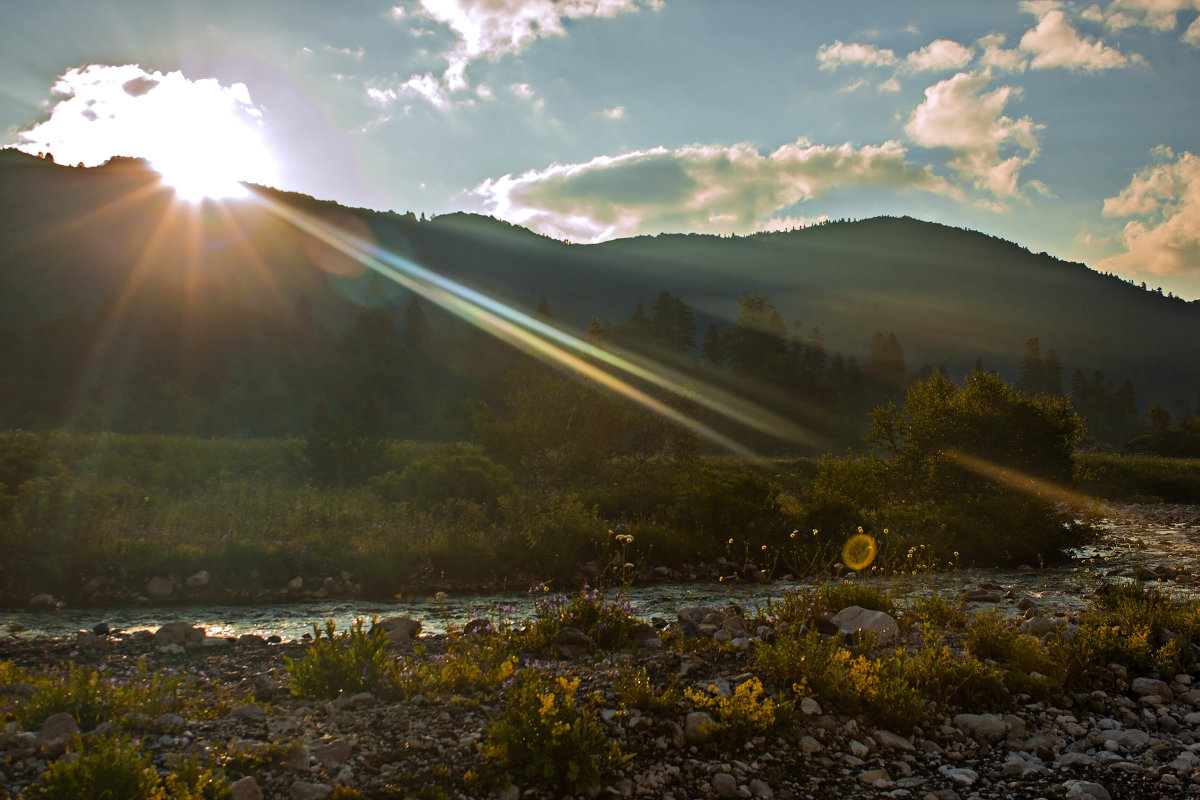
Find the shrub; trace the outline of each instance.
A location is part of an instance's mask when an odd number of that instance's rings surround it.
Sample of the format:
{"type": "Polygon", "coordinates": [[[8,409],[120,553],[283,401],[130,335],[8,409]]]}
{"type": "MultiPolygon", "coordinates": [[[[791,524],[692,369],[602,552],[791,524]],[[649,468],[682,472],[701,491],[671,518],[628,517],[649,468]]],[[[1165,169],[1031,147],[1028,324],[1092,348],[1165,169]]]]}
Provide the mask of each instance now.
{"type": "Polygon", "coordinates": [[[525,632],[526,642],[533,650],[544,650],[548,648],[555,634],[563,628],[574,627],[591,636],[602,649],[616,649],[628,643],[631,630],[640,621],[628,600],[622,596],[609,600],[601,590],[585,589],[572,596],[552,595],[537,599],[534,603],[536,619],[525,632]]]}
{"type": "Polygon", "coordinates": [[[171,774],[161,778],[148,756],[127,739],[103,738],[81,744],[76,759],[63,758],[53,762],[39,780],[28,787],[24,796],[28,800],[223,800],[231,795],[229,785],[220,773],[191,759],[180,759],[173,767],[171,774]]]}
{"type": "Polygon", "coordinates": [[[688,687],[685,691],[686,697],[700,710],[709,713],[714,721],[708,732],[716,742],[729,745],[738,743],[750,737],[772,730],[783,715],[790,710],[790,705],[782,707],[773,700],[763,696],[764,689],[758,678],[751,678],[737,686],[732,696],[726,697],[717,693],[715,687],[709,687],[707,692],[688,687]]]}
{"type": "Polygon", "coordinates": [[[498,498],[513,491],[514,482],[510,471],[481,454],[468,451],[463,451],[428,456],[414,461],[398,473],[394,471],[368,479],[368,487],[383,499],[392,502],[406,501],[421,509],[431,509],[450,499],[465,500],[494,509],[498,498]]]}
{"type": "Polygon", "coordinates": [[[676,681],[673,676],[661,691],[656,692],[648,672],[644,667],[626,667],[619,672],[614,681],[614,687],[623,707],[658,713],[667,713],[673,711],[679,704],[681,697],[676,681]]]}
{"type": "Polygon", "coordinates": [[[526,779],[542,785],[570,792],[577,792],[597,785],[609,771],[627,760],[617,743],[609,742],[594,713],[580,708],[576,696],[580,680],[551,676],[535,669],[520,672],[513,688],[508,691],[502,712],[486,729],[485,759],[499,768],[517,771],[526,779]]]}
{"type": "Polygon", "coordinates": [[[971,709],[994,710],[1007,707],[1012,701],[1005,683],[1004,673],[996,666],[986,664],[975,658],[955,654],[946,646],[928,645],[909,655],[897,656],[905,678],[922,696],[940,702],[971,709]]]}
{"type": "Polygon", "coordinates": [[[314,624],[314,641],[301,660],[285,659],[286,670],[291,679],[291,692],[300,697],[323,700],[332,698],[343,692],[352,693],[367,691],[386,693],[395,689],[394,676],[394,665],[389,654],[389,641],[382,631],[368,632],[363,630],[363,621],[360,617],[347,631],[338,633],[333,620],[327,620],[323,637],[321,629],[314,624]]]}

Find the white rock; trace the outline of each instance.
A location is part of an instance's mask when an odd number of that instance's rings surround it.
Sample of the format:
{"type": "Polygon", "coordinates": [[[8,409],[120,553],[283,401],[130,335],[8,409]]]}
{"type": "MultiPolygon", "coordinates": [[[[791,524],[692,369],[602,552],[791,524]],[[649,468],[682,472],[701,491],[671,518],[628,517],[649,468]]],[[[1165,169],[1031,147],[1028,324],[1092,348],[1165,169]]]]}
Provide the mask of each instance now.
{"type": "Polygon", "coordinates": [[[687,743],[696,744],[706,741],[715,725],[714,720],[707,712],[697,711],[687,714],[685,720],[684,733],[687,743]]]}
{"type": "Polygon", "coordinates": [[[887,644],[899,636],[899,627],[895,619],[885,612],[865,609],[859,606],[849,606],[833,616],[831,620],[841,631],[845,635],[850,635],[860,631],[874,634],[876,644],[887,644]]]}
{"type": "Polygon", "coordinates": [[[964,714],[954,716],[954,725],[967,736],[980,740],[992,742],[998,741],[1004,738],[1008,732],[1009,726],[999,714],[964,714]]]}
{"type": "Polygon", "coordinates": [[[854,756],[858,758],[865,758],[870,752],[869,748],[863,743],[856,740],[852,740],[849,744],[849,749],[854,756]]]}
{"type": "Polygon", "coordinates": [[[953,782],[961,786],[968,787],[977,782],[979,778],[979,774],[973,770],[966,768],[944,765],[939,768],[939,773],[950,779],[953,782]]]}
{"type": "Polygon", "coordinates": [[[806,715],[822,715],[822,709],[819,703],[814,698],[806,697],[801,700],[800,707],[801,712],[806,715]]]}

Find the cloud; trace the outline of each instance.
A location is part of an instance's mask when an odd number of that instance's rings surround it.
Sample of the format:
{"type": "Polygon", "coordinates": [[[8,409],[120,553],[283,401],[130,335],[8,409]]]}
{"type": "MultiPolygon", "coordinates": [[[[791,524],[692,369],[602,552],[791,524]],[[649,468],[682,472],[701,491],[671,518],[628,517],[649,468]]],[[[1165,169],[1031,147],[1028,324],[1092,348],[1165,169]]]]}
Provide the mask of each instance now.
{"type": "Polygon", "coordinates": [[[893,50],[878,48],[872,45],[856,43],[845,44],[839,40],[830,45],[824,45],[819,48],[817,57],[821,64],[820,69],[825,70],[832,70],[842,66],[854,64],[861,66],[887,66],[895,64],[897,59],[893,50]]]}
{"type": "Polygon", "coordinates": [[[914,142],[926,147],[944,147],[955,153],[949,163],[964,179],[972,182],[976,188],[989,192],[997,197],[1011,197],[1019,194],[1018,184],[1019,170],[1035,158],[1039,148],[1035,133],[1040,127],[1027,117],[1015,120],[1003,114],[1007,102],[1020,91],[1010,86],[1002,86],[983,94],[991,79],[991,75],[961,72],[926,89],[925,99],[913,112],[905,129],[914,142]]]}
{"type": "Polygon", "coordinates": [[[275,166],[262,138],[263,116],[244,84],[221,85],[216,79],[189,80],[179,71],[165,73],[145,70],[137,65],[110,65],[94,64],[65,71],[52,86],[48,119],[16,134],[17,147],[28,152],[51,151],[60,163],[96,166],[115,156],[142,157],[154,163],[166,163],[189,151],[201,159],[215,155],[226,160],[236,159],[240,179],[273,184],[275,166]]]}
{"type": "Polygon", "coordinates": [[[447,25],[457,37],[456,46],[446,55],[448,67],[442,78],[448,91],[453,92],[466,87],[465,71],[470,63],[480,58],[496,59],[504,55],[517,53],[537,38],[564,34],[563,20],[590,17],[612,17],[625,12],[635,12],[644,6],[654,9],[661,7],[662,0],[533,0],[421,0],[421,13],[428,18],[447,25]]]}
{"type": "Polygon", "coordinates": [[[1125,251],[1100,261],[1097,266],[1114,272],[1167,274],[1200,273],[1200,156],[1186,151],[1176,155],[1171,149],[1163,147],[1155,149],[1155,154],[1163,163],[1140,170],[1118,195],[1105,199],[1102,213],[1107,217],[1138,217],[1126,224],[1122,234],[1125,251]]]}
{"type": "Polygon", "coordinates": [[[973,56],[973,50],[949,39],[938,39],[918,50],[910,53],[906,58],[903,66],[908,71],[932,71],[952,69],[959,69],[966,66],[971,60],[973,56]]]}
{"type": "Polygon", "coordinates": [[[600,156],[585,163],[565,164],[484,181],[469,192],[486,212],[551,236],[579,241],[600,241],[616,237],[665,231],[727,232],[749,233],[778,223],[771,220],[787,208],[841,186],[866,186],[897,191],[920,190],[960,197],[961,192],[929,169],[909,163],[904,145],[892,140],[876,146],[822,146],[800,138],[765,155],[750,144],[694,145],[672,150],[661,147],[613,156],[600,156]]]}
{"type": "Polygon", "coordinates": [[[533,90],[529,83],[516,83],[509,86],[513,94],[524,99],[530,99],[533,95],[533,90]]]}
{"type": "Polygon", "coordinates": [[[1062,9],[1052,2],[1023,2],[1022,8],[1038,17],[1038,25],[1024,34],[1020,42],[1021,50],[1033,54],[1031,65],[1033,69],[1061,68],[1092,71],[1123,67],[1142,61],[1142,57],[1136,55],[1129,57],[1097,40],[1091,40],[1084,37],[1071,25],[1062,9]]]}
{"type": "Polygon", "coordinates": [[[880,83],[877,89],[880,93],[891,92],[900,92],[901,87],[899,82],[894,76],[880,83]]]}
{"type": "Polygon", "coordinates": [[[625,106],[619,105],[605,110],[601,113],[606,117],[613,120],[619,120],[625,117],[625,106]]]}
{"type": "Polygon", "coordinates": [[[1002,34],[995,33],[979,38],[978,43],[983,50],[979,60],[982,66],[1008,72],[1020,72],[1025,70],[1027,66],[1027,61],[1017,49],[1004,49],[1003,45],[1007,38],[1002,34]]]}
{"type": "Polygon", "coordinates": [[[1173,30],[1177,27],[1179,11],[1200,10],[1200,0],[1113,0],[1109,6],[1106,22],[1111,27],[1128,27],[1138,25],[1164,32],[1173,30]],[[1118,23],[1113,23],[1114,18],[1118,23]]]}
{"type": "Polygon", "coordinates": [[[437,109],[445,110],[451,107],[450,100],[437,78],[430,73],[422,75],[414,75],[404,82],[392,87],[368,86],[367,95],[372,104],[385,109],[401,98],[423,98],[437,109]]]}
{"type": "Polygon", "coordinates": [[[1186,30],[1182,37],[1182,41],[1200,48],[1200,17],[1197,17],[1186,30]]]}

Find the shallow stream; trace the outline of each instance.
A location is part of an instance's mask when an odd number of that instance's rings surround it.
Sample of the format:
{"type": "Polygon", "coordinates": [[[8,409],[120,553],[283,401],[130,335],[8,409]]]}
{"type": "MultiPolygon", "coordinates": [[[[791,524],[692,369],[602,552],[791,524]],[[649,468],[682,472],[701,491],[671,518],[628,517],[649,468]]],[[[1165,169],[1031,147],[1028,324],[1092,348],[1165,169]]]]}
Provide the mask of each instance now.
{"type": "MultiPolygon", "coordinates": [[[[1163,589],[1190,599],[1200,599],[1200,506],[1120,506],[1101,525],[1103,534],[1095,545],[1077,553],[1073,564],[1041,569],[962,569],[931,575],[853,579],[883,586],[902,597],[912,598],[934,592],[950,600],[985,582],[997,583],[1017,596],[1029,596],[1041,609],[1068,611],[1085,608],[1089,596],[1102,579],[1128,579],[1137,572],[1163,565],[1181,573],[1175,579],[1160,582],[1163,589]]],[[[269,605],[186,605],[0,612],[0,657],[6,637],[62,636],[89,629],[102,621],[118,631],[155,630],[167,621],[182,620],[207,628],[209,636],[237,636],[250,633],[296,640],[330,618],[342,630],[355,620],[406,614],[422,621],[424,632],[441,632],[478,617],[519,622],[532,616],[535,596],[527,593],[490,593],[442,596],[383,602],[349,599],[269,605]]],[[[753,585],[722,583],[669,583],[641,585],[622,590],[642,618],[674,619],[678,608],[691,605],[763,607],[786,590],[814,584],[810,582],[785,580],[753,585]]]]}

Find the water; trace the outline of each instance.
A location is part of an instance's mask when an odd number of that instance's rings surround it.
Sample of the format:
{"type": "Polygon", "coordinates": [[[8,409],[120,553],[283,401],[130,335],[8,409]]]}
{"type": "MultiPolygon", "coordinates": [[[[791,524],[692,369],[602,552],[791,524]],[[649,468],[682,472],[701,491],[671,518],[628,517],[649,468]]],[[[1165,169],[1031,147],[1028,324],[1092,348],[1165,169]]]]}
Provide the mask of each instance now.
{"type": "MultiPolygon", "coordinates": [[[[1072,611],[1084,608],[1099,579],[1129,577],[1137,567],[1165,565],[1184,572],[1178,580],[1162,584],[1170,592],[1189,599],[1200,599],[1200,588],[1193,573],[1200,572],[1200,506],[1126,506],[1102,524],[1103,535],[1095,545],[1077,553],[1073,565],[1042,569],[964,569],[934,575],[855,579],[864,583],[880,585],[908,598],[935,593],[946,599],[957,599],[965,591],[989,580],[1033,600],[1043,609],[1072,611]]],[[[210,636],[273,635],[296,640],[331,618],[341,630],[356,620],[407,614],[422,621],[424,632],[442,632],[453,626],[460,628],[473,617],[504,618],[517,623],[532,617],[535,595],[511,592],[444,596],[392,601],[340,600],[256,606],[181,606],[0,612],[0,635],[28,638],[36,636],[66,636],[103,622],[121,631],[155,630],[167,621],[180,620],[205,627],[210,636]]],[[[809,582],[778,581],[764,586],[719,583],[651,584],[623,590],[642,618],[674,619],[678,608],[691,605],[740,606],[750,609],[761,608],[787,590],[813,584],[809,582]]]]}

